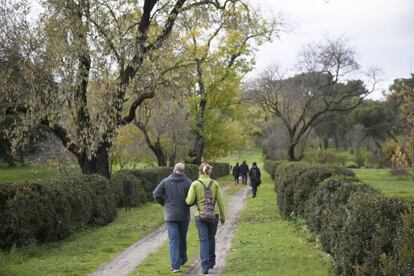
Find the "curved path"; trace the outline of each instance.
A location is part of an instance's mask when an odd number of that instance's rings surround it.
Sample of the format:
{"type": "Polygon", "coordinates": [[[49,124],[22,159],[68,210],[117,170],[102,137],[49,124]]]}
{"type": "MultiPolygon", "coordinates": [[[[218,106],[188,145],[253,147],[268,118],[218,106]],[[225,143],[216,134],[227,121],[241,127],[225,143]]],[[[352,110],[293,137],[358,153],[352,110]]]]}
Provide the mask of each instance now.
{"type": "MultiPolygon", "coordinates": [[[[165,223],[154,230],[148,235],[138,241],[127,248],[121,253],[108,262],[102,265],[95,272],[88,274],[91,276],[108,276],[110,275],[125,276],[134,271],[137,266],[139,266],[146,257],[158,250],[159,247],[165,243],[168,240],[165,223]]],[[[234,209],[240,200],[241,192],[246,193],[247,189],[245,186],[242,191],[237,193],[229,204],[232,208],[228,208],[228,219],[226,223],[223,227],[219,227],[217,239],[219,239],[220,232],[227,232],[235,227],[232,226],[234,209]]],[[[216,250],[218,252],[217,257],[218,261],[222,258],[220,254],[223,249],[221,243],[216,250]]],[[[224,192],[233,185],[227,185],[221,190],[224,192]]],[[[227,251],[230,249],[231,239],[229,244],[226,240],[226,247],[227,251]]],[[[196,269],[197,264],[195,262],[190,269],[192,271],[196,269]]],[[[224,238],[228,236],[228,234],[224,236],[224,238]]],[[[220,263],[216,265],[219,267],[220,263]]]]}

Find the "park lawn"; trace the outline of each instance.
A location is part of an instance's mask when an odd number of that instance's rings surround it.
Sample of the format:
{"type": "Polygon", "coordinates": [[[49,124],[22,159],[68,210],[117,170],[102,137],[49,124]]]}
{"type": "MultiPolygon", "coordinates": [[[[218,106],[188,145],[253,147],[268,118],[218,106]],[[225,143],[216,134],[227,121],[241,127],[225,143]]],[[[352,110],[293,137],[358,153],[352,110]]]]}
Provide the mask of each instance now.
{"type": "MultiPolygon", "coordinates": [[[[171,275],[170,266],[170,262],[168,240],[155,252],[146,258],[136,270],[129,275],[171,275]]],[[[198,234],[193,217],[192,216],[187,237],[187,250],[188,260],[186,264],[180,268],[180,273],[185,273],[191,265],[199,256],[199,243],[198,234]]],[[[224,202],[228,202],[232,195],[241,189],[241,185],[234,185],[227,190],[223,195],[224,202]]],[[[227,176],[219,179],[220,183],[233,183],[231,176],[227,176]]]]}
{"type": "MultiPolygon", "coordinates": [[[[35,181],[52,178],[60,176],[59,170],[55,167],[31,167],[20,166],[16,167],[4,167],[0,168],[0,182],[20,182],[27,181],[32,180],[30,181],[35,181]]],[[[72,166],[67,168],[67,172],[71,175],[76,174],[80,174],[80,169],[74,166],[72,166]]]]}
{"type": "Polygon", "coordinates": [[[41,245],[32,245],[24,248],[12,250],[10,253],[0,251],[0,275],[28,275],[32,276],[39,275],[85,275],[96,270],[101,264],[110,260],[131,244],[148,234],[156,227],[162,224],[163,220],[163,215],[162,210],[156,203],[147,203],[138,208],[133,208],[130,212],[126,212],[122,209],[118,209],[118,216],[112,223],[102,227],[93,227],[78,231],[71,235],[68,239],[58,242],[41,245]]]}
{"type": "Polygon", "coordinates": [[[408,176],[401,178],[391,175],[389,169],[355,169],[354,171],[359,178],[371,186],[383,192],[387,195],[393,197],[398,197],[407,199],[414,200],[414,181],[412,177],[408,176]]]}
{"type": "Polygon", "coordinates": [[[318,244],[308,242],[304,233],[297,230],[297,226],[281,218],[277,208],[273,182],[267,173],[263,173],[263,183],[258,190],[258,194],[256,198],[249,198],[242,214],[239,228],[233,241],[232,248],[227,260],[225,271],[224,275],[290,275],[294,276],[299,275],[332,275],[332,267],[330,259],[327,255],[320,250],[318,244]]]}

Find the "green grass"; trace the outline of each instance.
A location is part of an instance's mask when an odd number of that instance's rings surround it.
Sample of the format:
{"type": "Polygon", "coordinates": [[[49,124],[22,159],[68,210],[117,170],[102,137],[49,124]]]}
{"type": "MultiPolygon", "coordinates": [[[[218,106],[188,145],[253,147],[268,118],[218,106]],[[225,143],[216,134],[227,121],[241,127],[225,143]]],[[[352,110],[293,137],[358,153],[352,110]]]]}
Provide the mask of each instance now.
{"type": "Polygon", "coordinates": [[[251,166],[252,162],[257,162],[258,164],[263,162],[263,156],[262,152],[260,148],[253,148],[249,149],[243,149],[235,151],[228,155],[228,156],[224,158],[220,158],[216,161],[221,162],[227,162],[233,165],[237,162],[241,163],[244,159],[248,163],[249,167],[251,166]]]}
{"type": "Polygon", "coordinates": [[[30,246],[20,249],[15,249],[8,253],[0,251],[0,275],[28,275],[32,276],[39,275],[85,275],[89,272],[93,272],[101,264],[110,260],[127,247],[139,239],[146,235],[157,226],[163,223],[162,209],[156,203],[148,203],[140,207],[132,209],[132,211],[127,213],[120,209],[118,212],[118,217],[109,225],[102,227],[90,228],[76,232],[67,239],[59,242],[46,244],[41,246],[35,245],[30,246]]]}
{"type": "MultiPolygon", "coordinates": [[[[158,250],[146,258],[142,264],[133,272],[129,275],[170,275],[170,262],[168,242],[165,242],[158,250]]],[[[198,235],[196,227],[193,218],[190,224],[189,231],[187,237],[187,249],[188,261],[185,265],[180,268],[181,273],[185,273],[191,265],[199,255],[199,246],[198,235]]],[[[228,202],[229,198],[241,189],[241,185],[236,185],[238,186],[233,186],[227,190],[223,196],[224,202],[228,202]]],[[[219,179],[220,185],[225,186],[224,184],[233,183],[233,179],[230,175],[219,179]]]]}
{"type": "Polygon", "coordinates": [[[233,241],[233,245],[229,256],[227,260],[225,275],[327,275],[332,275],[332,270],[331,263],[329,257],[320,250],[318,244],[308,242],[305,234],[297,230],[297,227],[291,223],[284,220],[279,216],[275,200],[276,196],[273,187],[274,186],[267,173],[263,173],[263,183],[259,188],[257,197],[253,199],[249,198],[241,217],[241,222],[237,233],[233,241]]]}
{"type": "MultiPolygon", "coordinates": [[[[59,171],[56,167],[5,167],[0,169],[0,182],[21,182],[29,180],[40,180],[47,179],[55,177],[60,176],[59,171]]],[[[70,175],[74,173],[80,174],[80,170],[76,167],[72,166],[66,169],[70,175]]]]}
{"type": "Polygon", "coordinates": [[[359,178],[371,186],[383,192],[387,195],[393,197],[399,197],[414,200],[414,181],[412,177],[408,176],[401,178],[391,175],[389,169],[355,169],[354,171],[359,178]]]}

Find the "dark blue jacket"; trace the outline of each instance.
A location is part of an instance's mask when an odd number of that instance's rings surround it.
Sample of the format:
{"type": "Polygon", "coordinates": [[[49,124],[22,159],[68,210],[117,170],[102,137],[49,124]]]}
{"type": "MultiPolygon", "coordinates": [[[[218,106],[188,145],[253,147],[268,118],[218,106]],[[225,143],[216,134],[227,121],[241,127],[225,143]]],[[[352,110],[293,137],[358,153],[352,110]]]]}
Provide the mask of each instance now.
{"type": "Polygon", "coordinates": [[[160,183],[153,192],[153,196],[156,201],[164,207],[164,221],[189,221],[190,217],[190,210],[185,201],[189,188],[192,182],[185,174],[172,173],[171,175],[161,181],[160,183]]]}

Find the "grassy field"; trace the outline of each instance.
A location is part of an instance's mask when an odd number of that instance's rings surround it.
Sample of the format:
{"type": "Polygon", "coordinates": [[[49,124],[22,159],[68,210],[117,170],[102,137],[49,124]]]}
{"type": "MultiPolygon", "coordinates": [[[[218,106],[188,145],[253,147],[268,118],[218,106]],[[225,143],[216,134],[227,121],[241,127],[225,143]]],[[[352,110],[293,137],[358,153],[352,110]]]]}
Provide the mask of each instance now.
{"type": "MultiPolygon", "coordinates": [[[[20,167],[4,167],[0,168],[0,181],[5,182],[22,182],[28,180],[39,180],[51,178],[61,176],[57,167],[24,167],[18,166],[20,167]]],[[[76,174],[80,174],[79,168],[72,166],[66,169],[70,175],[76,174]]]]}
{"type": "Polygon", "coordinates": [[[276,196],[273,188],[274,186],[270,178],[267,173],[263,173],[263,183],[259,188],[257,197],[248,199],[246,207],[242,214],[240,226],[233,242],[233,246],[227,261],[225,275],[318,275],[331,275],[331,265],[329,257],[320,250],[318,244],[308,242],[305,234],[299,231],[296,226],[291,223],[284,220],[279,216],[275,200],[276,196]]]}
{"type": "Polygon", "coordinates": [[[401,178],[397,177],[391,175],[389,169],[354,169],[356,175],[362,180],[373,187],[383,192],[387,195],[394,197],[399,197],[414,200],[414,182],[413,177],[409,176],[401,178]]]}

